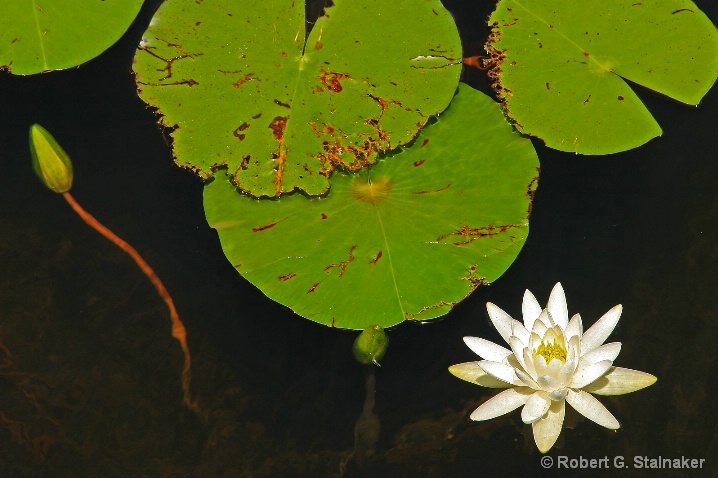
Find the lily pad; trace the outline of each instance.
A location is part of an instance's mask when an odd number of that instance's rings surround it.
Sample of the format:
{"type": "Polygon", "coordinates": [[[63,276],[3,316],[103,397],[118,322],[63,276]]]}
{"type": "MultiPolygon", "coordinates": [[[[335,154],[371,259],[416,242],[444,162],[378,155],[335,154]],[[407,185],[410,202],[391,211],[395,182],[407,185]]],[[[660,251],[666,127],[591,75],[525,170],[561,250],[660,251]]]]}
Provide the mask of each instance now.
{"type": "Polygon", "coordinates": [[[375,323],[387,328],[406,320],[427,320],[443,315],[478,286],[498,279],[515,259],[527,237],[529,212],[537,180],[539,162],[530,141],[518,135],[505,120],[498,103],[463,84],[447,111],[420,132],[414,144],[358,173],[340,173],[333,176],[331,190],[325,197],[308,197],[297,193],[276,199],[258,199],[239,194],[229,178],[219,174],[205,187],[204,206],[208,223],[218,231],[224,253],[238,271],[269,297],[309,319],[330,326],[360,330],[375,323]]]}
{"type": "Polygon", "coordinates": [[[77,66],[98,56],[118,40],[129,27],[141,8],[143,0],[3,0],[0,6],[0,68],[7,68],[12,74],[25,75],[77,66]]]}
{"type": "Polygon", "coordinates": [[[661,128],[625,79],[687,104],[697,105],[714,83],[718,74],[718,34],[714,25],[690,0],[639,1],[633,0],[578,1],[572,0],[500,0],[489,21],[494,25],[491,40],[487,46],[498,66],[492,73],[508,114],[515,122],[519,131],[543,139],[550,148],[586,154],[607,154],[635,148],[661,134],[661,128]]]}
{"type": "Polygon", "coordinates": [[[262,2],[168,0],[159,8],[136,54],[134,67],[141,98],[163,114],[162,123],[175,128],[173,148],[177,163],[208,179],[218,167],[227,168],[236,187],[255,196],[276,196],[298,189],[315,196],[327,192],[332,170],[357,170],[376,161],[377,154],[409,142],[430,117],[445,109],[455,91],[461,69],[461,46],[454,20],[438,0],[337,0],[316,23],[305,42],[305,3],[293,0],[262,2]]]}

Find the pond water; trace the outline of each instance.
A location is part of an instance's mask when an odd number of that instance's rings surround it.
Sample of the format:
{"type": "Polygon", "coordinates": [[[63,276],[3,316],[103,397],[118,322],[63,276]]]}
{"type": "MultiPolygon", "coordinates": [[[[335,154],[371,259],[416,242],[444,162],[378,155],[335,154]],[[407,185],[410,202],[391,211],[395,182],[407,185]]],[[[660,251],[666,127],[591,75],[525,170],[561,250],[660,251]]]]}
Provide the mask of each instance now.
{"type": "MultiPolygon", "coordinates": [[[[700,470],[593,470],[589,476],[718,476],[718,420],[712,386],[718,379],[718,187],[718,91],[714,88],[698,108],[687,107],[639,89],[639,94],[665,131],[663,136],[634,151],[603,157],[583,157],[549,150],[536,142],[542,169],[527,243],[510,270],[491,286],[481,288],[443,319],[426,325],[403,324],[390,331],[390,347],[381,367],[372,372],[356,363],[350,350],[355,334],[315,325],[270,300],[237,274],[222,253],[216,233],[206,225],[202,208],[202,184],[191,174],[172,165],[168,134],[157,129],[155,115],[137,98],[130,70],[134,48],[159,1],[149,1],[128,33],[105,54],[80,68],[24,78],[0,73],[0,165],[0,476],[66,477],[125,476],[169,477],[302,476],[472,477],[485,475],[578,476],[580,471],[543,469],[529,429],[516,412],[489,422],[472,423],[467,415],[494,392],[455,379],[446,367],[476,358],[461,340],[466,334],[501,341],[486,317],[485,303],[490,300],[519,318],[523,290],[529,287],[543,304],[557,280],[565,286],[570,313],[580,312],[587,326],[618,302],[625,306],[621,321],[610,339],[624,344],[616,365],[647,371],[660,378],[654,386],[634,394],[600,399],[620,420],[623,428],[615,433],[571,414],[550,457],[597,458],[622,456],[632,465],[634,456],[707,459],[700,470]],[[49,129],[72,156],[75,167],[74,197],[88,210],[142,253],[173,295],[188,332],[194,363],[194,389],[203,409],[200,416],[182,407],[179,378],[182,356],[170,333],[168,312],[148,281],[125,254],[83,224],[60,197],[44,189],[31,171],[27,140],[28,125],[37,122],[49,129]],[[378,439],[355,442],[355,429],[370,383],[375,382],[375,420],[360,421],[359,428],[378,439]]],[[[453,0],[445,3],[456,15],[468,55],[479,54],[487,31],[481,26],[491,3],[453,0]]],[[[464,80],[488,93],[483,72],[469,71],[464,80]]],[[[707,0],[695,2],[717,23],[718,4],[707,0]]]]}

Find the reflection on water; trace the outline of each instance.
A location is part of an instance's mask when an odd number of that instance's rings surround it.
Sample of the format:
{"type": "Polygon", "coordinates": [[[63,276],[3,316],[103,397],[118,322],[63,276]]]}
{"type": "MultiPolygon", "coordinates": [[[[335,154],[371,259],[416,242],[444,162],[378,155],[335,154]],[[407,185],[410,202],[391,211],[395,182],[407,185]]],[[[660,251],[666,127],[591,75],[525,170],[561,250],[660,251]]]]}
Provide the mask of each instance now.
{"type": "MultiPolygon", "coordinates": [[[[553,283],[563,282],[572,312],[581,312],[587,327],[609,307],[622,302],[625,311],[611,339],[625,344],[616,364],[654,373],[660,381],[639,394],[600,398],[624,425],[617,433],[572,415],[551,455],[587,458],[649,456],[708,458],[706,469],[685,471],[623,469],[622,476],[717,476],[718,424],[711,385],[718,379],[718,311],[715,307],[718,197],[713,178],[718,177],[718,94],[714,90],[696,110],[642,92],[642,97],[664,128],[664,136],[635,151],[604,158],[580,157],[540,149],[542,172],[527,245],[510,271],[493,286],[479,290],[443,320],[427,326],[405,324],[391,331],[391,346],[368,391],[363,368],[351,356],[354,335],[315,325],[268,301],[225,262],[216,236],[203,220],[200,184],[189,174],[170,166],[171,158],[152,114],[134,95],[129,70],[133,43],[143,28],[139,25],[105,56],[80,69],[25,78],[0,75],[2,168],[0,186],[0,476],[75,477],[393,476],[559,475],[565,470],[543,471],[531,437],[518,412],[484,423],[470,423],[467,415],[493,392],[454,379],[446,367],[475,358],[460,339],[466,334],[500,340],[488,322],[484,304],[490,299],[518,317],[523,290],[530,287],[543,303],[553,283]],[[88,210],[138,248],[167,285],[187,326],[194,363],[194,386],[204,412],[198,416],[182,407],[179,375],[183,358],[170,334],[169,316],[149,283],[125,255],[82,224],[62,200],[44,189],[30,169],[26,129],[36,121],[48,127],[72,156],[77,170],[73,192],[88,210]],[[359,417],[375,384],[373,412],[359,417]]],[[[477,46],[470,21],[460,17],[462,32],[477,46]]],[[[713,19],[718,18],[718,6],[701,4],[713,19]]],[[[601,470],[590,476],[618,476],[616,470],[601,470]]],[[[151,8],[145,6],[143,21],[148,22],[151,8]]]]}

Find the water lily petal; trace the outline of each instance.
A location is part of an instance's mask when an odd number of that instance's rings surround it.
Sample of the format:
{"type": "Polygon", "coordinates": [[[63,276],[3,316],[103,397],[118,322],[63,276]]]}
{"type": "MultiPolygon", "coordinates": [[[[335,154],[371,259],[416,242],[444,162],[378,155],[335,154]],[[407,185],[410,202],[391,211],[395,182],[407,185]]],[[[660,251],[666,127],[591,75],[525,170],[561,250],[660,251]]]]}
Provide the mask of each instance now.
{"type": "Polygon", "coordinates": [[[538,383],[541,389],[547,391],[552,391],[556,389],[559,385],[558,381],[554,378],[548,375],[540,375],[538,378],[538,383]]]}
{"type": "Polygon", "coordinates": [[[524,325],[517,321],[514,321],[512,328],[512,336],[516,337],[524,344],[528,345],[530,341],[531,333],[529,330],[524,327],[524,325]]]}
{"type": "Polygon", "coordinates": [[[617,324],[622,312],[622,307],[620,304],[615,306],[607,312],[583,334],[581,341],[581,353],[584,355],[602,344],[612,332],[617,324]]]}
{"type": "Polygon", "coordinates": [[[544,329],[540,336],[536,331],[539,327],[543,327],[541,323],[538,320],[534,325],[534,330],[531,334],[529,347],[532,352],[535,352],[541,344],[544,335],[547,329],[544,329]]]}
{"type": "Polygon", "coordinates": [[[547,364],[544,357],[541,355],[536,355],[533,360],[533,362],[537,377],[538,376],[547,375],[547,364]]]}
{"type": "Polygon", "coordinates": [[[490,302],[488,302],[486,306],[491,322],[505,341],[509,344],[509,338],[511,335],[512,326],[514,319],[507,313],[497,306],[490,302]]]}
{"type": "Polygon", "coordinates": [[[610,429],[616,429],[620,428],[619,422],[597,399],[587,392],[580,390],[576,391],[570,389],[565,399],[572,407],[587,418],[598,424],[610,429]]]}
{"type": "Polygon", "coordinates": [[[580,356],[580,341],[578,336],[573,336],[567,343],[567,361],[576,361],[580,356]]]}
{"type": "Polygon", "coordinates": [[[566,388],[560,388],[558,389],[553,391],[548,394],[549,398],[554,401],[563,400],[564,400],[567,394],[570,389],[566,388]]]}
{"type": "Polygon", "coordinates": [[[522,312],[524,325],[527,330],[532,330],[533,324],[536,319],[542,312],[542,308],[533,294],[527,289],[524,294],[522,305],[522,312]]]}
{"type": "Polygon", "coordinates": [[[535,368],[533,358],[528,348],[523,350],[523,360],[525,365],[524,370],[536,381],[538,376],[535,368]]]}
{"type": "Polygon", "coordinates": [[[621,342],[615,342],[613,343],[605,344],[587,353],[581,357],[581,363],[585,363],[588,364],[606,360],[613,362],[619,354],[621,349],[621,342]]]}
{"type": "Polygon", "coordinates": [[[580,339],[583,333],[583,327],[581,318],[580,314],[577,313],[570,319],[564,331],[566,341],[570,341],[574,337],[576,336],[580,339]]]}
{"type": "Polygon", "coordinates": [[[545,332],[545,330],[550,328],[554,326],[551,319],[549,318],[549,314],[547,309],[543,309],[541,313],[534,322],[532,329],[532,331],[536,331],[541,337],[545,332]],[[536,326],[540,326],[540,329],[537,330],[536,326]]]}
{"type": "Polygon", "coordinates": [[[511,387],[512,385],[503,381],[499,380],[483,371],[480,367],[478,362],[469,362],[449,366],[449,372],[461,379],[478,385],[490,388],[504,388],[511,387]]]}
{"type": "Polygon", "coordinates": [[[537,421],[532,424],[534,439],[539,450],[542,454],[548,452],[555,443],[561,431],[564,419],[565,411],[565,400],[553,401],[545,417],[537,421]]]}
{"type": "Polygon", "coordinates": [[[572,382],[569,386],[572,388],[580,389],[593,382],[606,373],[612,367],[612,361],[608,360],[587,364],[584,363],[582,358],[573,376],[572,382]]]}
{"type": "Polygon", "coordinates": [[[548,363],[547,374],[553,378],[558,379],[559,374],[561,370],[565,363],[559,359],[555,358],[548,363]]]}
{"type": "Polygon", "coordinates": [[[576,368],[577,362],[572,360],[568,360],[562,367],[558,375],[557,379],[560,386],[564,387],[570,384],[576,368]]]}
{"type": "Polygon", "coordinates": [[[515,372],[520,381],[524,383],[522,384],[535,390],[539,390],[543,389],[538,382],[522,370],[518,369],[515,369],[515,372]]]}
{"type": "Polygon", "coordinates": [[[527,367],[525,360],[524,351],[527,350],[527,346],[518,338],[513,335],[510,339],[511,350],[517,361],[525,371],[527,367]]]}
{"type": "Polygon", "coordinates": [[[484,360],[484,361],[477,362],[483,371],[494,377],[507,383],[516,385],[518,378],[515,373],[515,369],[512,367],[503,363],[484,360]]]}
{"type": "Polygon", "coordinates": [[[522,421],[525,423],[530,424],[540,419],[548,412],[551,402],[548,398],[545,392],[536,392],[530,396],[522,410],[521,415],[522,421]]]}
{"type": "Polygon", "coordinates": [[[512,353],[509,349],[482,338],[468,336],[463,339],[469,348],[483,359],[498,362],[502,362],[506,357],[512,353]]]}
{"type": "Polygon", "coordinates": [[[529,397],[533,394],[533,390],[526,387],[515,387],[503,391],[485,402],[474,411],[470,416],[471,420],[478,421],[488,420],[508,413],[520,407],[526,403],[529,397]]]}
{"type": "Polygon", "coordinates": [[[649,373],[620,367],[612,367],[606,374],[587,386],[583,387],[584,391],[600,395],[617,395],[629,393],[636,391],[651,385],[656,382],[657,378],[649,373]]]}
{"type": "Polygon", "coordinates": [[[565,329],[568,323],[568,316],[567,305],[564,291],[560,282],[553,287],[548,302],[547,309],[555,325],[557,325],[563,330],[565,329]]]}

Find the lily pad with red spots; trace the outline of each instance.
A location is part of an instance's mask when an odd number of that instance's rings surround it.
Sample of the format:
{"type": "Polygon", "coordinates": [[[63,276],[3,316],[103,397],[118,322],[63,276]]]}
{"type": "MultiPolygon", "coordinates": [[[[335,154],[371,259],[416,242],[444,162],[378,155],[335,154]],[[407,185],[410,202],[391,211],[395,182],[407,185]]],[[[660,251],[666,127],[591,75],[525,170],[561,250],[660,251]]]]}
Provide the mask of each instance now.
{"type": "Polygon", "coordinates": [[[302,316],[325,325],[358,330],[375,323],[387,328],[406,320],[425,320],[441,316],[482,284],[498,279],[515,259],[528,235],[528,219],[537,179],[539,162],[530,141],[513,131],[495,101],[463,84],[448,109],[432,124],[423,129],[414,143],[361,172],[335,174],[328,195],[311,198],[297,193],[276,199],[259,199],[239,194],[229,178],[219,170],[205,188],[204,205],[208,223],[218,231],[224,253],[239,272],[272,299],[285,305],[302,316]]]}
{"type": "Polygon", "coordinates": [[[329,187],[329,178],[334,169],[357,170],[376,161],[377,154],[410,142],[429,118],[445,109],[456,90],[461,69],[461,45],[454,19],[438,0],[337,0],[316,23],[305,41],[305,4],[298,0],[249,1],[223,0],[167,0],[160,6],[136,53],[134,68],[141,99],[160,110],[163,124],[173,128],[173,148],[177,163],[209,179],[218,167],[225,167],[236,187],[254,196],[277,196],[300,189],[310,195],[325,194],[329,187]]]}
{"type": "Polygon", "coordinates": [[[634,90],[639,85],[687,104],[696,105],[715,83],[718,76],[718,32],[710,19],[690,0],[604,0],[600,1],[552,0],[501,0],[488,21],[493,24],[492,37],[486,48],[492,53],[494,66],[492,72],[507,112],[520,132],[540,138],[551,148],[585,154],[608,154],[635,148],[660,135],[663,131],[634,90]]]}

